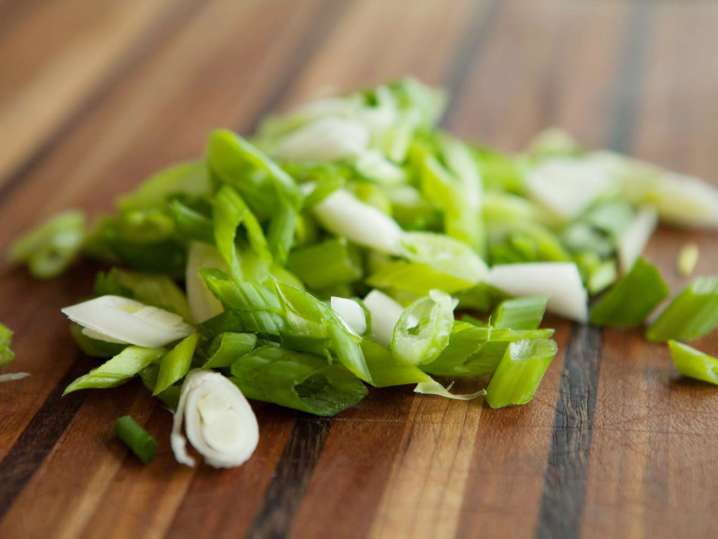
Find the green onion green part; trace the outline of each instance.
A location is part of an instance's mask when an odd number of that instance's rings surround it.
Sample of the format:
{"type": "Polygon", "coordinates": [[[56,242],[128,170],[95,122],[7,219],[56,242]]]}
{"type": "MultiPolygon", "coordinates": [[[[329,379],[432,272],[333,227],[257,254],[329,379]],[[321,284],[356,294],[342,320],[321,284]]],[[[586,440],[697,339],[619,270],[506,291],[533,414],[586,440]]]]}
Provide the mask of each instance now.
{"type": "Polygon", "coordinates": [[[714,357],[699,351],[694,348],[682,343],[670,339],[668,343],[671,355],[674,365],[680,374],[687,377],[710,383],[714,385],[718,385],[718,359],[714,357]]]}
{"type": "Polygon", "coordinates": [[[8,327],[0,323],[0,368],[5,367],[13,361],[15,355],[11,347],[13,333],[8,327]]]}
{"type": "Polygon", "coordinates": [[[118,418],[115,424],[115,435],[146,465],[155,458],[157,445],[157,441],[130,416],[123,416],[118,418]]]}
{"type": "Polygon", "coordinates": [[[718,277],[701,277],[696,279],[679,293],[648,329],[646,336],[650,341],[657,342],[672,340],[690,341],[708,334],[718,325],[718,277]]]}
{"type": "Polygon", "coordinates": [[[623,277],[590,308],[590,320],[592,324],[603,326],[622,327],[633,327],[641,325],[649,315],[669,294],[669,290],[658,269],[644,259],[639,257],[635,262],[630,271],[623,277]]]}
{"type": "Polygon", "coordinates": [[[192,360],[198,340],[198,333],[193,333],[181,341],[161,358],[159,365],[159,372],[153,394],[157,395],[162,392],[185,376],[191,367],[192,360]]]}
{"type": "Polygon", "coordinates": [[[680,275],[684,277],[690,276],[694,271],[698,261],[699,253],[698,245],[694,243],[689,243],[682,247],[679,253],[677,261],[677,268],[680,275]]]}
{"type": "Polygon", "coordinates": [[[487,388],[486,400],[492,408],[500,408],[508,406],[525,404],[531,401],[546,371],[557,353],[557,346],[555,341],[546,339],[537,339],[535,340],[522,340],[514,342],[509,345],[494,374],[487,388]]]}

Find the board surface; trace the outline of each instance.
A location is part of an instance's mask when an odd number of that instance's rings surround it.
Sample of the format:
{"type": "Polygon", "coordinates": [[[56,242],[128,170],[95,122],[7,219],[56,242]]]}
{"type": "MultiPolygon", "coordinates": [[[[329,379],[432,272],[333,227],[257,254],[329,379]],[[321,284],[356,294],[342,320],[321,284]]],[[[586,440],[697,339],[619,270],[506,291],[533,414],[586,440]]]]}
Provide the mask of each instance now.
{"type": "MultiPolygon", "coordinates": [[[[646,343],[638,332],[602,331],[555,321],[560,352],[531,406],[493,411],[481,404],[415,396],[409,389],[375,391],[357,407],[333,419],[317,419],[268,405],[257,405],[262,440],[250,463],[231,471],[180,467],[169,450],[170,416],[134,384],[113,390],[60,396],[65,384],[94,364],[75,349],[59,310],[89,291],[93,268],[83,265],[55,282],[34,282],[23,272],[0,264],[0,318],[16,332],[17,369],[33,373],[29,379],[0,386],[0,538],[64,537],[208,537],[387,538],[502,537],[716,537],[718,497],[718,390],[677,378],[665,347],[646,343]],[[142,467],[110,435],[114,419],[129,412],[161,440],[158,459],[142,467]]],[[[201,154],[207,133],[217,126],[250,133],[261,116],[325,92],[328,86],[343,91],[411,74],[447,88],[452,100],[442,125],[453,132],[505,150],[517,150],[546,125],[564,126],[589,147],[608,147],[706,178],[718,178],[718,3],[713,1],[401,0],[5,0],[0,2],[0,253],[24,228],[60,209],[80,206],[95,215],[110,208],[112,199],[164,164],[201,154]]],[[[662,229],[652,240],[647,253],[675,287],[681,283],[674,270],[677,251],[690,239],[701,246],[698,274],[716,273],[718,235],[662,229]]],[[[718,353],[718,338],[698,343],[705,350],[718,353]]]]}

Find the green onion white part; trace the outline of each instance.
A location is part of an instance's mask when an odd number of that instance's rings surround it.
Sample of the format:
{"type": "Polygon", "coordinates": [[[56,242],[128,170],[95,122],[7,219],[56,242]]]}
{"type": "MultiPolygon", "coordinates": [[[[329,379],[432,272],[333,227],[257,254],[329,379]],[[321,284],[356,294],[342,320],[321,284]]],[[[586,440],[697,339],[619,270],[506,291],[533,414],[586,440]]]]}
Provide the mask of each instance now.
{"type": "Polygon", "coordinates": [[[122,343],[148,347],[160,347],[188,336],[192,331],[192,327],[184,322],[180,316],[158,308],[146,305],[125,297],[106,295],[71,306],[63,308],[62,311],[69,319],[83,327],[83,333],[95,339],[113,343],[122,343]]]}
{"type": "Polygon", "coordinates": [[[178,406],[174,415],[171,445],[177,462],[194,467],[195,461],[186,450],[186,440],[182,433],[183,427],[190,444],[203,456],[206,463],[217,468],[227,468],[241,465],[250,457],[256,448],[259,438],[258,424],[250,405],[237,387],[221,374],[205,370],[197,370],[189,373],[184,381],[178,406]]]}
{"type": "Polygon", "coordinates": [[[404,309],[401,305],[389,296],[378,290],[372,290],[363,300],[364,305],[371,315],[371,334],[374,339],[385,346],[389,346],[392,340],[394,329],[404,309]]]}
{"type": "Polygon", "coordinates": [[[224,310],[218,299],[210,292],[199,273],[201,269],[220,268],[226,268],[225,264],[215,247],[205,243],[195,241],[190,243],[188,251],[185,279],[187,298],[192,316],[195,322],[201,323],[219,314],[224,310]]]}
{"type": "Polygon", "coordinates": [[[650,207],[646,207],[641,209],[629,224],[622,234],[618,241],[617,249],[619,262],[621,271],[625,273],[629,271],[638,257],[642,254],[649,240],[656,228],[658,223],[658,216],[656,210],[650,207]]]}
{"type": "Polygon", "coordinates": [[[365,312],[357,302],[351,299],[334,296],[330,297],[330,305],[335,313],[346,327],[353,333],[358,336],[365,335],[367,328],[367,324],[365,312]]]}
{"type": "Polygon", "coordinates": [[[571,263],[546,263],[511,264],[495,266],[490,269],[487,279],[489,284],[513,296],[523,296],[542,295],[548,297],[547,309],[551,312],[579,322],[586,322],[588,318],[587,301],[587,293],[581,281],[580,275],[575,264],[571,263]]]}
{"type": "Polygon", "coordinates": [[[340,189],[329,195],[314,207],[314,213],[322,225],[329,231],[338,236],[342,236],[355,243],[388,254],[399,254],[399,243],[402,233],[401,229],[394,220],[374,207],[362,202],[349,192],[344,189],[340,189]]]}

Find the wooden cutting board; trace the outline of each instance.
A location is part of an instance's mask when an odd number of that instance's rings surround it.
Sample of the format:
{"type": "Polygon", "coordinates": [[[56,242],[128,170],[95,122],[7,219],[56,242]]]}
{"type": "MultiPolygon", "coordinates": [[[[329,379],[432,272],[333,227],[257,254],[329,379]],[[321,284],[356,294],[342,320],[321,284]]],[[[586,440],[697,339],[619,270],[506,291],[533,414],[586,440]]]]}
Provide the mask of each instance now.
{"type": "MultiPolygon", "coordinates": [[[[258,404],[260,446],[250,463],[231,471],[182,467],[174,462],[168,444],[170,416],[134,383],[112,391],[85,392],[59,398],[64,385],[94,364],[75,349],[59,309],[91,290],[92,267],[81,266],[56,282],[33,282],[24,272],[2,266],[0,270],[0,319],[16,330],[16,369],[31,372],[31,378],[0,386],[0,536],[4,539],[62,537],[270,537],[333,538],[356,537],[718,537],[718,389],[678,379],[664,347],[645,343],[638,332],[603,331],[554,321],[561,350],[531,406],[492,412],[480,402],[457,402],[413,395],[409,389],[375,391],[357,407],[329,421],[258,404]],[[139,465],[110,435],[114,419],[130,412],[161,440],[160,455],[150,466],[139,465]]],[[[94,215],[110,208],[112,198],[166,163],[200,155],[209,129],[222,126],[249,133],[262,115],[316,95],[328,86],[349,89],[411,74],[447,88],[452,98],[443,126],[459,134],[509,151],[521,148],[542,127],[560,124],[588,145],[624,151],[701,177],[718,178],[718,3],[709,1],[410,0],[124,0],[0,1],[0,251],[27,226],[60,209],[80,206],[94,215]]],[[[701,245],[700,274],[716,273],[718,236],[662,229],[647,249],[674,286],[681,284],[674,271],[676,252],[689,239],[701,245]]],[[[718,352],[717,338],[698,344],[707,351],[718,352]]]]}

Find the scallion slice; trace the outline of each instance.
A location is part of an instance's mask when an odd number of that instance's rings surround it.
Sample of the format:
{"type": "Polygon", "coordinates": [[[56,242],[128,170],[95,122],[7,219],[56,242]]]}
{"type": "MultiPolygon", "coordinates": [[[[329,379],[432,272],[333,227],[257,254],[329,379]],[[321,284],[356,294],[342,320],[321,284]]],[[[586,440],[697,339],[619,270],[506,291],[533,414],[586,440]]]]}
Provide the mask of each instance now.
{"type": "Polygon", "coordinates": [[[157,445],[157,441],[130,416],[123,416],[118,418],[115,424],[115,435],[146,465],[155,458],[157,445]]]}
{"type": "Polygon", "coordinates": [[[672,339],[686,341],[690,341],[701,337],[711,332],[718,324],[718,277],[701,277],[696,279],[679,293],[648,329],[646,336],[650,341],[658,342],[672,339]]]}
{"type": "Polygon", "coordinates": [[[713,384],[718,386],[718,359],[685,344],[670,339],[668,342],[673,363],[677,370],[684,376],[699,380],[713,384]]]}

